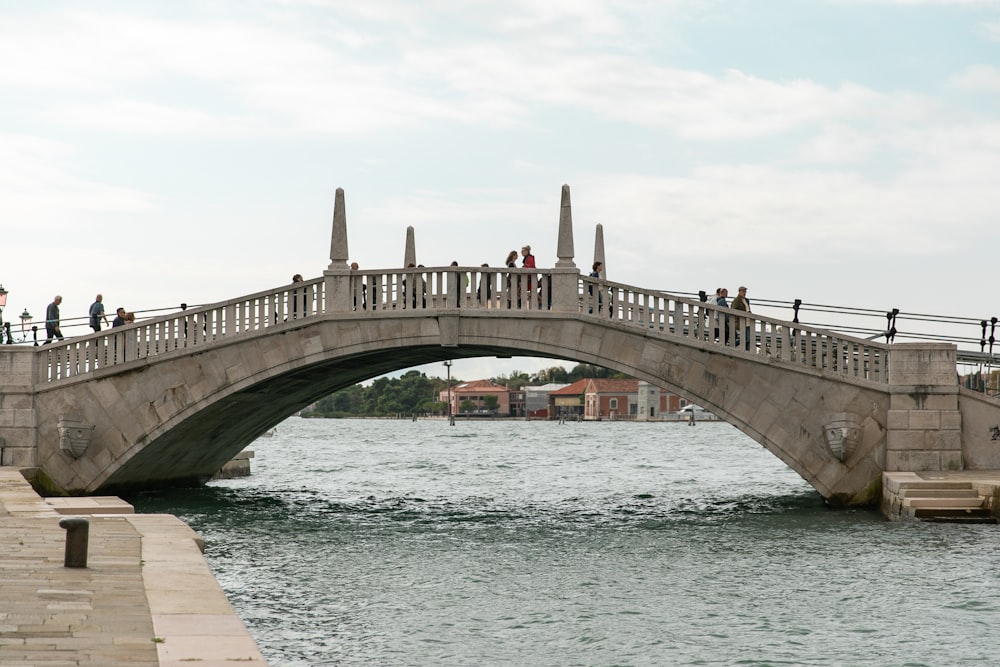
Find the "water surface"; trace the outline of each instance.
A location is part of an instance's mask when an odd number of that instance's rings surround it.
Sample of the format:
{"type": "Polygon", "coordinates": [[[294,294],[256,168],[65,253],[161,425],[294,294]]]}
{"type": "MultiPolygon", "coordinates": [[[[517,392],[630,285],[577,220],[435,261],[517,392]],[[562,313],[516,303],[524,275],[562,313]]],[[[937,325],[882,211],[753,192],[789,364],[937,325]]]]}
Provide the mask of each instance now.
{"type": "Polygon", "coordinates": [[[271,437],[257,440],[252,477],[211,483],[209,487],[132,497],[139,511],[174,512],[206,537],[209,564],[272,666],[373,665],[867,665],[892,666],[991,665],[999,662],[998,526],[886,522],[877,512],[829,510],[810,486],[771,454],[727,424],[477,422],[290,419],[271,437]]]}

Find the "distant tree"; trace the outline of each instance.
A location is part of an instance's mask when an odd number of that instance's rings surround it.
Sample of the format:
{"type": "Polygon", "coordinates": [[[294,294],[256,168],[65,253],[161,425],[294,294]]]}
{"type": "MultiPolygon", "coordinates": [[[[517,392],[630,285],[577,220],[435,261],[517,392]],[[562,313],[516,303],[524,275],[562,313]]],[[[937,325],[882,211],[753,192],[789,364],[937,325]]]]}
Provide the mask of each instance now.
{"type": "MultiPolygon", "coordinates": [[[[311,410],[302,411],[304,415],[326,417],[404,415],[434,413],[445,414],[448,406],[438,397],[447,389],[447,380],[439,377],[430,378],[417,370],[409,370],[397,378],[378,377],[368,387],[358,384],[340,390],[317,401],[311,410]]],[[[613,372],[603,367],[586,364],[579,364],[568,372],[562,367],[554,366],[543,370],[533,377],[527,373],[515,370],[508,376],[501,375],[490,379],[494,383],[515,390],[537,383],[569,383],[582,378],[628,378],[625,374],[613,372]]],[[[486,395],[482,401],[482,406],[492,411],[497,409],[499,402],[496,396],[486,395]]],[[[466,400],[460,406],[461,412],[470,412],[480,407],[476,403],[466,400]]],[[[451,382],[453,387],[464,380],[452,377],[451,382]]]]}
{"type": "Polygon", "coordinates": [[[629,377],[622,373],[615,372],[603,367],[587,364],[577,364],[569,373],[567,381],[574,382],[580,379],[589,378],[601,379],[605,378],[624,379],[629,377]]]}
{"type": "Polygon", "coordinates": [[[541,384],[558,383],[569,383],[569,374],[565,368],[561,366],[554,366],[541,370],[537,375],[537,379],[541,384]]]}
{"type": "Polygon", "coordinates": [[[360,414],[363,406],[365,389],[362,385],[358,384],[341,390],[326,398],[330,399],[333,414],[340,416],[360,414]]]}
{"type": "Polygon", "coordinates": [[[495,384],[505,386],[513,390],[520,389],[524,386],[531,383],[531,376],[521,371],[515,370],[508,376],[502,375],[489,379],[495,384]]]}

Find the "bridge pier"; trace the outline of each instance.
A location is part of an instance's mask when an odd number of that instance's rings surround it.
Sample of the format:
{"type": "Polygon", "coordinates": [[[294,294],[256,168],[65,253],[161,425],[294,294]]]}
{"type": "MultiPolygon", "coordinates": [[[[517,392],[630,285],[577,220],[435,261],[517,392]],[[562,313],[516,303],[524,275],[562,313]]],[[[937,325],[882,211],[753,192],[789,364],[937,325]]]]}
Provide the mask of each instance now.
{"type": "Polygon", "coordinates": [[[0,466],[33,467],[37,465],[36,442],[35,390],[34,386],[37,358],[33,347],[25,347],[3,346],[0,350],[0,374],[4,379],[4,386],[0,396],[0,466]]]}
{"type": "Polygon", "coordinates": [[[962,470],[964,466],[962,442],[962,414],[959,408],[959,388],[956,370],[956,348],[953,344],[935,343],[899,343],[892,346],[889,380],[890,403],[886,421],[887,431],[885,471],[890,472],[945,471],[962,470]]]}

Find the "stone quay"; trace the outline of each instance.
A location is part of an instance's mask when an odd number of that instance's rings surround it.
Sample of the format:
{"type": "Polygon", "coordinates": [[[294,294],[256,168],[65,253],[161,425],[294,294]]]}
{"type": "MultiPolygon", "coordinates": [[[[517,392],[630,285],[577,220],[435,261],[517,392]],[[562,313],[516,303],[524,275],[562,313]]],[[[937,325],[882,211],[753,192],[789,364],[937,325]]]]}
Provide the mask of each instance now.
{"type": "Polygon", "coordinates": [[[0,467],[0,663],[5,667],[110,667],[116,665],[135,667],[228,667],[235,664],[264,666],[268,664],[212,574],[202,554],[204,545],[199,535],[173,515],[134,514],[131,505],[111,496],[42,498],[34,490],[17,467],[0,467]],[[89,536],[83,567],[71,567],[65,526],[69,516],[87,519],[89,536]]]}

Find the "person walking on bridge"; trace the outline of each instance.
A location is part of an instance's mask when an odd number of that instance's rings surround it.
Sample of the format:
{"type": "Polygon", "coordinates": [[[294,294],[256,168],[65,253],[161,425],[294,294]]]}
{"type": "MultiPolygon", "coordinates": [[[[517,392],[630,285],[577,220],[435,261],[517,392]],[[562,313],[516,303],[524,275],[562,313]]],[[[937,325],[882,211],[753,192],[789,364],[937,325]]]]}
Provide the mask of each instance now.
{"type": "Polygon", "coordinates": [[[734,310],[738,310],[746,312],[751,312],[750,303],[746,295],[748,287],[742,286],[738,288],[738,296],[732,301],[731,308],[734,310]]]}
{"type": "Polygon", "coordinates": [[[521,250],[521,254],[523,258],[522,264],[523,268],[536,268],[535,259],[534,255],[531,254],[531,249],[530,245],[524,245],[521,250]]]}
{"type": "Polygon", "coordinates": [[[90,321],[89,323],[94,332],[101,332],[101,320],[103,319],[105,326],[109,325],[104,306],[102,302],[103,298],[102,294],[96,294],[95,301],[90,307],[89,312],[90,321]]]}
{"type": "MultiPolygon", "coordinates": [[[[592,270],[588,277],[597,279],[601,279],[601,272],[603,268],[603,263],[600,261],[595,261],[592,266],[592,270]]],[[[603,296],[601,292],[601,288],[599,286],[597,295],[598,307],[598,312],[601,313],[603,306],[603,296]]],[[[593,285],[588,285],[588,293],[591,297],[593,294],[593,285]]],[[[591,301],[591,305],[587,308],[589,313],[593,313],[593,305],[591,301]]]]}
{"type": "MultiPolygon", "coordinates": [[[[751,313],[750,303],[746,295],[748,287],[742,286],[738,288],[738,295],[733,301],[731,305],[731,309],[751,313]]],[[[750,350],[750,327],[748,323],[744,329],[744,345],[746,350],[750,350]]],[[[736,344],[739,345],[739,337],[737,332],[736,344]]],[[[746,320],[742,317],[738,319],[746,320]]]]}
{"type": "Polygon", "coordinates": [[[52,342],[55,337],[60,341],[64,340],[60,327],[60,311],[59,306],[62,300],[61,295],[56,295],[52,303],[47,306],[46,313],[46,331],[47,339],[44,344],[48,344],[52,342]]]}
{"type": "MultiPolygon", "coordinates": [[[[506,268],[516,268],[517,266],[516,261],[519,253],[515,250],[511,250],[505,261],[506,268]]],[[[507,294],[508,292],[507,308],[510,309],[512,305],[510,295],[512,290],[512,286],[510,274],[508,273],[506,278],[507,294]]],[[[520,309],[521,296],[520,276],[518,276],[516,280],[517,305],[520,309]]]]}
{"type": "MultiPolygon", "coordinates": [[[[727,288],[718,288],[716,291],[716,304],[721,307],[725,308],[729,308],[728,298],[728,292],[727,288]]],[[[724,335],[723,342],[728,345],[729,339],[729,315],[725,314],[720,318],[724,320],[724,335]]],[[[715,336],[718,341],[720,332],[718,324],[719,324],[720,315],[717,311],[716,316],[715,336]]]]}
{"type": "MultiPolygon", "coordinates": [[[[522,268],[536,268],[535,256],[531,252],[531,246],[526,244],[521,250],[521,254],[523,258],[522,263],[522,268]]],[[[526,290],[527,298],[530,302],[533,286],[533,281],[530,273],[526,278],[526,290]]],[[[539,296],[539,307],[541,306],[540,295],[539,296]]]]}
{"type": "MultiPolygon", "coordinates": [[[[307,293],[305,289],[291,289],[291,295],[292,315],[293,319],[298,319],[298,297],[301,290],[302,302],[303,318],[307,313],[307,293]]],[[[292,278],[292,284],[304,282],[303,276],[297,272],[292,278]]]]}

